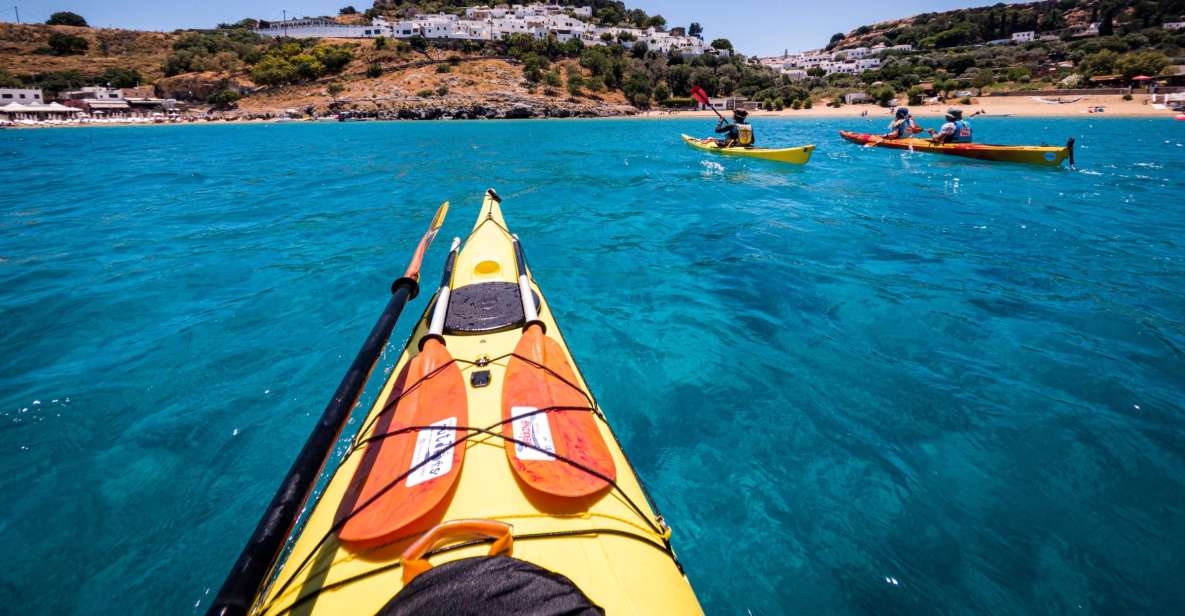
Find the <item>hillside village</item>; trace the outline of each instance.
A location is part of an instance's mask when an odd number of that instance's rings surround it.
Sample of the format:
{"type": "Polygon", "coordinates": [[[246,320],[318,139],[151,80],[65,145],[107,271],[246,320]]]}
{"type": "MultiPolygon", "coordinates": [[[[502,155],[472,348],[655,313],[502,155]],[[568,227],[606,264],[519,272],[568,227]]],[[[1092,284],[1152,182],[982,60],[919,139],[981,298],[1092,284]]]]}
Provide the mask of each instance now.
{"type": "Polygon", "coordinates": [[[552,4],[524,4],[465,7],[463,15],[444,13],[415,15],[408,19],[389,21],[381,16],[374,17],[369,24],[345,24],[330,18],[308,18],[271,22],[255,30],[258,34],[275,37],[312,38],[379,38],[411,39],[418,36],[430,40],[453,41],[496,41],[516,35],[528,35],[540,40],[553,37],[562,44],[578,39],[585,47],[621,43],[628,49],[640,41],[650,50],[666,53],[674,51],[686,55],[701,55],[708,51],[720,52],[707,46],[699,36],[687,36],[684,28],[673,28],[669,31],[659,27],[640,28],[601,26],[593,23],[591,6],[569,7],[552,4]]]}

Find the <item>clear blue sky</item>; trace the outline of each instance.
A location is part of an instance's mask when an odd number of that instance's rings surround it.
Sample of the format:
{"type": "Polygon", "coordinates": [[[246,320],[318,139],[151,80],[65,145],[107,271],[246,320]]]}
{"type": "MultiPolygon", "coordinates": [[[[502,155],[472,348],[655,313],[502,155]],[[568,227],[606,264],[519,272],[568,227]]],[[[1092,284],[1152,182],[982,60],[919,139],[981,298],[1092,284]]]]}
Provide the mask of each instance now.
{"type": "MultiPolygon", "coordinates": [[[[705,26],[705,38],[729,37],[742,53],[765,55],[824,46],[832,34],[879,21],[925,12],[994,4],[992,0],[833,0],[827,1],[779,0],[630,0],[625,4],[665,16],[669,26],[685,25],[696,20],[705,26]]],[[[161,30],[206,27],[247,17],[278,19],[286,8],[290,16],[333,14],[341,7],[351,3],[361,11],[371,6],[371,0],[183,0],[179,2],[167,0],[0,0],[0,21],[14,20],[13,4],[19,6],[22,22],[42,22],[53,12],[66,9],[83,15],[92,25],[161,30]]]]}

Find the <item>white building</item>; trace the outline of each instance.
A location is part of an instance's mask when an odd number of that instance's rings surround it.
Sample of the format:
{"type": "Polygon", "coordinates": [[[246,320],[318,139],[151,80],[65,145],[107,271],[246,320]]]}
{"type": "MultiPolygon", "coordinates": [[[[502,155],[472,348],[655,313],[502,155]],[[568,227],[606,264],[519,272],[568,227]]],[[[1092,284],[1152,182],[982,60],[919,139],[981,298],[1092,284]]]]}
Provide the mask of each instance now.
{"type": "Polygon", "coordinates": [[[881,64],[881,60],[878,58],[864,58],[855,61],[856,68],[861,73],[868,70],[872,70],[880,68],[881,64]]]}
{"type": "Polygon", "coordinates": [[[844,103],[849,104],[862,103],[868,100],[867,94],[863,92],[852,92],[844,95],[844,103]]]}
{"type": "Polygon", "coordinates": [[[895,51],[909,52],[913,51],[913,46],[909,44],[901,44],[899,45],[895,45],[887,48],[892,51],[895,51]]]}
{"type": "Polygon", "coordinates": [[[1032,42],[1036,37],[1036,33],[1033,31],[1024,31],[1022,32],[1016,32],[1011,35],[1011,41],[1017,43],[1032,42]]]}
{"type": "Polygon", "coordinates": [[[44,122],[56,123],[73,119],[74,115],[80,113],[81,110],[56,103],[46,104],[39,101],[35,103],[28,103],[10,102],[0,105],[0,125],[19,124],[34,124],[44,122]]]}
{"type": "Polygon", "coordinates": [[[793,81],[799,81],[807,79],[808,76],[806,70],[787,68],[786,69],[782,69],[781,74],[793,81]]]}
{"type": "Polygon", "coordinates": [[[23,104],[40,103],[44,102],[42,91],[38,89],[0,88],[0,105],[4,105],[15,102],[23,104]]]}
{"type": "Polygon", "coordinates": [[[59,95],[62,100],[122,100],[125,98],[122,92],[118,89],[97,86],[92,87],[83,87],[78,90],[63,92],[59,95]]]}
{"type": "Polygon", "coordinates": [[[269,27],[257,29],[256,33],[264,36],[302,38],[370,38],[387,34],[382,25],[352,25],[340,24],[329,18],[303,18],[269,23],[269,27]]]}
{"type": "Polygon", "coordinates": [[[1176,30],[1185,29],[1185,22],[1167,22],[1162,25],[1163,29],[1168,30],[1176,30]]]}
{"type": "Polygon", "coordinates": [[[866,47],[859,47],[855,48],[838,50],[835,55],[839,55],[841,54],[846,57],[847,60],[854,60],[866,57],[870,53],[870,49],[866,47]]]}

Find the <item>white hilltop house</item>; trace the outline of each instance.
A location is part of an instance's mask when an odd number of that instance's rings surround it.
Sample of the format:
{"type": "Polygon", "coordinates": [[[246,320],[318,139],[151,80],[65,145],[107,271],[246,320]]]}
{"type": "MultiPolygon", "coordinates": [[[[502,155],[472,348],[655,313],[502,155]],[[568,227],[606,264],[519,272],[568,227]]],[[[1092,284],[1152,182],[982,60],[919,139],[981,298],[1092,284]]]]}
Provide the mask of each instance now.
{"type": "Polygon", "coordinates": [[[834,50],[830,52],[817,50],[775,57],[759,58],[758,62],[795,80],[805,79],[809,70],[816,68],[822,69],[826,75],[837,74],[857,75],[869,70],[879,69],[882,63],[879,53],[891,51],[910,52],[914,49],[911,45],[898,45],[889,47],[879,44],[871,48],[861,47],[834,50]]]}
{"type": "MultiPolygon", "coordinates": [[[[533,3],[525,5],[472,6],[465,9],[463,16],[443,13],[413,16],[409,19],[392,22],[377,17],[368,25],[345,25],[328,18],[303,18],[271,23],[255,32],[265,36],[304,38],[374,38],[380,36],[403,39],[419,36],[429,39],[491,41],[521,34],[542,39],[554,34],[560,42],[578,39],[586,45],[605,45],[602,35],[608,33],[616,40],[619,33],[628,33],[637,41],[646,43],[649,49],[664,52],[678,51],[685,55],[700,55],[709,52],[703,40],[697,37],[677,36],[656,28],[649,29],[600,27],[588,22],[592,15],[591,7],[566,7],[558,5],[533,3]]],[[[632,47],[633,41],[624,43],[628,47],[632,47]]]]}

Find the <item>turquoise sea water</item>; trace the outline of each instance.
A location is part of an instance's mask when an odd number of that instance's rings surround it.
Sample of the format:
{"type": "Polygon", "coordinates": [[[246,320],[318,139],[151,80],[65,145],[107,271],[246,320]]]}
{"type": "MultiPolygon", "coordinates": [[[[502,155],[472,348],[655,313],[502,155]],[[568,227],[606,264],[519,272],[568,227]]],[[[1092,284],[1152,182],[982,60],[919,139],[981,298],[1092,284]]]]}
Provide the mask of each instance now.
{"type": "MultiPolygon", "coordinates": [[[[425,268],[434,281],[449,236],[466,234],[485,188],[495,186],[588,380],[674,531],[674,544],[710,614],[1169,613],[1185,605],[1185,153],[1185,122],[1091,118],[1056,120],[987,119],[975,123],[980,140],[1017,143],[1080,141],[1078,171],[991,164],[850,146],[836,137],[838,128],[874,128],[863,121],[756,120],[761,142],[820,145],[811,164],[801,168],[704,155],[678,142],[679,132],[704,133],[711,121],[579,121],[154,127],[0,132],[0,555],[0,614],[143,614],[203,612],[379,311],[437,203],[451,199],[454,208],[425,268]]],[[[404,315],[391,346],[398,348],[427,293],[404,315]]]]}

